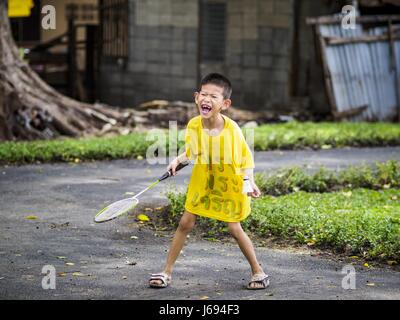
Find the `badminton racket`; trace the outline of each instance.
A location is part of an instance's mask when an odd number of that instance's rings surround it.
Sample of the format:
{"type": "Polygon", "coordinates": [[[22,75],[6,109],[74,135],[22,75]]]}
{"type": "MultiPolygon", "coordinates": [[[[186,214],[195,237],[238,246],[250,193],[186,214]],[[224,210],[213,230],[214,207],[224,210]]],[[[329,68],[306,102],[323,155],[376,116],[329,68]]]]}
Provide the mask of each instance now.
{"type": "MultiPolygon", "coordinates": [[[[165,173],[157,180],[147,187],[135,195],[135,196],[117,201],[107,206],[98,212],[95,216],[94,221],[98,223],[109,221],[114,219],[128,212],[134,208],[139,202],[138,197],[156,185],[160,182],[172,176],[172,170],[170,170],[165,173]]],[[[176,172],[187,166],[190,162],[179,163],[179,164],[176,168],[176,172]]]]}

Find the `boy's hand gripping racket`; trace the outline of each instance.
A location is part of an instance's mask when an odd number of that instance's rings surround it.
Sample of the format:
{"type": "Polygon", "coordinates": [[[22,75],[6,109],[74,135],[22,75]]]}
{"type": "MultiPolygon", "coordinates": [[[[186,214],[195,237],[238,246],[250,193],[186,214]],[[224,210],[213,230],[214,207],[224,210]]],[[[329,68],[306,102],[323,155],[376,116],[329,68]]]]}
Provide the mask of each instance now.
{"type": "MultiPolygon", "coordinates": [[[[138,198],[141,194],[145,192],[160,182],[172,176],[172,170],[169,170],[162,176],[156,181],[146,188],[134,196],[126,199],[120,200],[109,205],[98,212],[93,220],[98,223],[104,222],[112,220],[125,213],[126,213],[135,207],[139,202],[138,198]]],[[[181,163],[176,167],[176,172],[187,166],[189,162],[181,163]]]]}

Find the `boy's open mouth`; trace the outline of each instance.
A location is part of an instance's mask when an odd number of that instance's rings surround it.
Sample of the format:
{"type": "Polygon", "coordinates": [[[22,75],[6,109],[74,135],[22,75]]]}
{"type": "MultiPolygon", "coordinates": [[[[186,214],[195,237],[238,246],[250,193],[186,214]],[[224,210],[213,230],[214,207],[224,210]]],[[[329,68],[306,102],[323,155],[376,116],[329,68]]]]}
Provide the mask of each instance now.
{"type": "Polygon", "coordinates": [[[205,104],[202,104],[200,108],[201,112],[201,114],[206,115],[211,111],[212,107],[205,104]]]}

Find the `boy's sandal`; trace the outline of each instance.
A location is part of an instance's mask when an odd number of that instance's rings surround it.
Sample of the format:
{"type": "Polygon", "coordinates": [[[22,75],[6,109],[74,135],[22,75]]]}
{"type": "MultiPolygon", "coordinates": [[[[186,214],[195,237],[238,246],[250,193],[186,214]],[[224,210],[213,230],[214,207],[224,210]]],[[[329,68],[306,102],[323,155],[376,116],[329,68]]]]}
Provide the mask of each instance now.
{"type": "Polygon", "coordinates": [[[150,287],[157,288],[166,288],[169,284],[171,281],[171,277],[167,274],[163,272],[162,273],[156,274],[152,274],[149,283],[150,287]],[[155,280],[158,280],[162,282],[158,284],[150,282],[155,280]]]}
{"type": "Polygon", "coordinates": [[[247,286],[247,289],[252,290],[261,290],[266,289],[269,285],[269,276],[263,273],[264,274],[256,274],[252,276],[250,281],[247,286]],[[254,284],[258,284],[262,286],[256,286],[252,287],[251,285],[254,284]]]}

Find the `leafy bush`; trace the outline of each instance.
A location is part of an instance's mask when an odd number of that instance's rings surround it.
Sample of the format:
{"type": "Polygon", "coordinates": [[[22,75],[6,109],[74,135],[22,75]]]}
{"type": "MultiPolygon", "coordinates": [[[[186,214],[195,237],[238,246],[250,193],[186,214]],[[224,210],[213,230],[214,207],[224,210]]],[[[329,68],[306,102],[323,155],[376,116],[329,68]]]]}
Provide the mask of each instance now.
{"type": "MultiPolygon", "coordinates": [[[[300,243],[306,243],[312,246],[329,247],[352,255],[359,254],[368,258],[389,259],[400,261],[400,192],[397,188],[378,191],[363,189],[357,189],[352,191],[345,191],[330,193],[315,193],[297,192],[280,197],[266,196],[252,201],[252,213],[243,223],[244,228],[250,230],[260,236],[273,235],[295,240],[300,243]]],[[[185,199],[185,193],[169,194],[168,197],[171,202],[171,216],[178,218],[182,212],[185,199]]],[[[203,227],[208,225],[210,231],[214,234],[223,231],[226,224],[218,223],[213,219],[202,219],[203,227]]]]}
{"type": "Polygon", "coordinates": [[[330,171],[322,167],[315,173],[308,173],[298,167],[283,169],[275,173],[268,175],[265,173],[257,173],[255,177],[256,182],[262,192],[266,194],[278,196],[298,191],[315,192],[325,192],[334,191],[346,188],[351,189],[359,188],[378,189],[400,187],[400,162],[392,160],[384,163],[377,163],[373,166],[362,165],[349,167],[339,172],[330,171]]]}
{"type": "Polygon", "coordinates": [[[353,254],[361,254],[371,258],[400,259],[400,190],[394,189],[377,191],[364,189],[357,189],[352,191],[320,194],[300,192],[276,198],[269,196],[264,197],[258,201],[253,201],[252,214],[244,225],[260,235],[272,234],[295,239],[301,243],[308,243],[312,245],[327,246],[353,254]]]}

